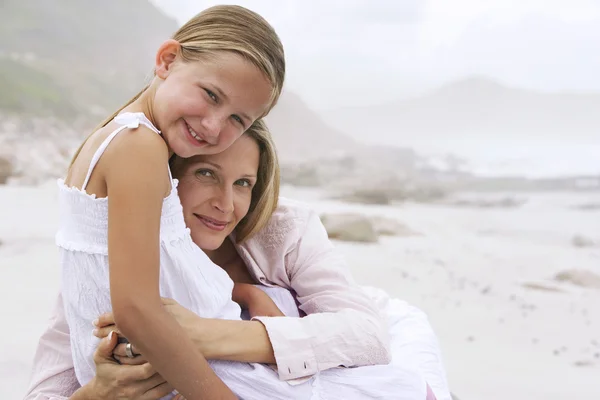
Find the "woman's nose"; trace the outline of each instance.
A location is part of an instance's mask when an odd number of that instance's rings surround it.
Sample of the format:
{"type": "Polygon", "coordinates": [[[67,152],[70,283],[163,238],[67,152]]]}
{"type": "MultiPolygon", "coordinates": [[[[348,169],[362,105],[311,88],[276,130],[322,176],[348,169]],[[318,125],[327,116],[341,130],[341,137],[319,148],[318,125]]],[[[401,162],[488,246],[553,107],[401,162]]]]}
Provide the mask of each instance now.
{"type": "Polygon", "coordinates": [[[233,201],[233,194],[231,189],[222,189],[214,198],[213,202],[213,206],[223,213],[225,214],[233,212],[234,208],[233,201]]]}

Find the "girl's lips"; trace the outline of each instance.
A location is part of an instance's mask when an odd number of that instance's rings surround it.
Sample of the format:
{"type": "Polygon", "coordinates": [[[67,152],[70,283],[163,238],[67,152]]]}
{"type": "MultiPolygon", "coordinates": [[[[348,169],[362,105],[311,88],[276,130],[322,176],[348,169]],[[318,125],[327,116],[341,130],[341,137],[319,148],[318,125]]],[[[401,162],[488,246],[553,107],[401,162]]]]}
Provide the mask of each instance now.
{"type": "Polygon", "coordinates": [[[227,227],[228,223],[229,222],[216,220],[202,215],[194,214],[195,217],[207,227],[210,229],[217,231],[222,231],[227,227]]]}
{"type": "Polygon", "coordinates": [[[183,121],[185,133],[184,134],[190,143],[196,147],[204,147],[208,145],[208,142],[205,141],[201,139],[201,140],[196,139],[193,135],[191,131],[190,132],[191,128],[187,123],[188,122],[183,121]]]}

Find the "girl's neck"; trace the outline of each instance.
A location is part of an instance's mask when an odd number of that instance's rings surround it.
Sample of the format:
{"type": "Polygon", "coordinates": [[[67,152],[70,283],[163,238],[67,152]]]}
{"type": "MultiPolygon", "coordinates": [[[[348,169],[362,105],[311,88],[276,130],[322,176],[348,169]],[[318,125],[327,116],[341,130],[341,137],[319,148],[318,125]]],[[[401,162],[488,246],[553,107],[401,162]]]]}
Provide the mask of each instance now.
{"type": "Polygon", "coordinates": [[[153,111],[153,94],[151,93],[153,90],[151,85],[140,96],[140,97],[130,104],[123,109],[122,112],[130,112],[134,113],[139,112],[143,113],[157,129],[161,130],[161,127],[157,123],[153,111]]]}

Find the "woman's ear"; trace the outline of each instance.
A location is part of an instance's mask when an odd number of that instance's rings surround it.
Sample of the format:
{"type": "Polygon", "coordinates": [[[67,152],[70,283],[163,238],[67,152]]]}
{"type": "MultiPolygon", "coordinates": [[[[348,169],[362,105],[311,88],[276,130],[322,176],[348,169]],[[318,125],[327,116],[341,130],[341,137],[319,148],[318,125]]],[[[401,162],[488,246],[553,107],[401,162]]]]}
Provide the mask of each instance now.
{"type": "Polygon", "coordinates": [[[164,80],[169,74],[173,66],[175,61],[179,55],[181,47],[180,43],[173,39],[169,39],[162,44],[159,48],[156,55],[155,66],[155,73],[157,77],[164,80]]]}

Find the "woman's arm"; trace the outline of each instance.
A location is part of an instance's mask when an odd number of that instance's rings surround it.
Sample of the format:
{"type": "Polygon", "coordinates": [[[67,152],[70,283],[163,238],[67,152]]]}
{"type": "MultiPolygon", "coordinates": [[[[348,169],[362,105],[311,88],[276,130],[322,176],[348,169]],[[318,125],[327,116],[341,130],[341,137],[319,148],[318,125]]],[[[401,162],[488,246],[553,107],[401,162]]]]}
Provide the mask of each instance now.
{"type": "Polygon", "coordinates": [[[115,398],[124,398],[142,400],[156,400],[170,393],[173,389],[158,374],[152,374],[148,366],[122,366],[117,364],[111,356],[117,343],[116,338],[106,339],[101,341],[94,355],[94,360],[96,364],[96,377],[84,387],[80,387],[75,375],[71,353],[69,330],[65,317],[62,302],[62,296],[60,292],[48,328],[41,336],[34,361],[32,379],[30,386],[24,400],[89,400],[115,398]]]}
{"type": "Polygon", "coordinates": [[[80,387],[76,378],[72,361],[68,326],[64,314],[62,295],[59,294],[47,328],[40,338],[33,362],[32,376],[29,388],[23,400],[62,400],[67,399],[80,387]]]}
{"type": "MultiPolygon", "coordinates": [[[[302,218],[293,220],[300,231],[293,236],[297,242],[289,244],[285,253],[285,272],[291,287],[296,293],[300,309],[308,315],[303,318],[285,318],[255,317],[266,326],[274,351],[280,377],[286,380],[312,375],[319,371],[339,366],[356,366],[386,364],[391,361],[389,332],[387,325],[374,301],[356,284],[348,272],[345,260],[334,248],[317,214],[307,210],[302,218]],[[305,226],[297,226],[300,221],[305,221],[305,226]]],[[[283,213],[281,224],[285,225],[292,216],[283,213]]],[[[292,211],[301,209],[291,204],[292,211]]],[[[263,266],[263,271],[273,266],[263,266]]],[[[261,245],[260,239],[253,246],[261,245]]]]}
{"type": "Polygon", "coordinates": [[[236,398],[227,386],[218,378],[205,359],[173,317],[166,311],[161,302],[159,288],[160,250],[160,217],[163,200],[169,188],[164,184],[167,178],[168,153],[162,138],[153,132],[140,127],[133,133],[127,132],[118,138],[120,144],[108,149],[100,163],[104,161],[107,166],[105,176],[107,187],[109,210],[108,233],[110,289],[114,318],[124,336],[140,350],[156,370],[183,395],[190,400],[236,398]]]}
{"type": "MultiPolygon", "coordinates": [[[[183,307],[173,300],[164,298],[163,302],[168,312],[177,320],[180,325],[188,334],[200,352],[208,359],[275,364],[275,358],[268,334],[263,324],[257,321],[248,321],[209,319],[203,318],[183,307]]],[[[105,313],[98,318],[97,328],[93,333],[100,339],[104,338],[113,330],[117,330],[112,313],[105,313]]],[[[115,358],[124,363],[130,362],[125,353],[125,344],[119,344],[115,350],[115,358]]],[[[133,349],[135,353],[141,353],[134,345],[133,349]]],[[[141,356],[144,362],[145,357],[141,356]]]]}
{"type": "MultiPolygon", "coordinates": [[[[179,306],[176,312],[178,321],[184,326],[204,355],[210,359],[223,359],[235,361],[276,362],[281,380],[290,380],[314,374],[318,371],[340,366],[357,366],[389,363],[390,359],[388,329],[375,304],[359,286],[355,284],[345,269],[345,261],[334,249],[321,222],[316,214],[307,212],[299,232],[286,235],[287,242],[276,249],[277,254],[287,254],[285,261],[270,260],[272,265],[264,265],[262,270],[281,269],[278,273],[290,279],[289,285],[296,291],[301,310],[309,314],[303,318],[269,317],[256,317],[254,321],[227,321],[202,319],[179,306]]],[[[252,253],[264,255],[269,247],[259,237],[250,244],[252,253]]],[[[276,219],[269,231],[280,229],[278,225],[287,225],[292,217],[295,225],[299,218],[284,215],[282,221],[276,219]]]]}
{"type": "MultiPolygon", "coordinates": [[[[286,233],[286,244],[280,244],[274,252],[286,254],[286,260],[270,260],[270,265],[264,265],[262,270],[281,269],[278,273],[289,278],[291,288],[295,290],[302,310],[308,314],[305,318],[271,317],[257,317],[252,321],[233,321],[202,319],[181,307],[167,307],[176,312],[177,319],[208,359],[219,359],[271,363],[276,362],[280,378],[290,380],[314,374],[319,371],[339,366],[357,366],[390,363],[388,328],[380,315],[377,306],[353,280],[345,269],[345,261],[334,249],[316,213],[308,212],[301,219],[285,214],[282,220],[273,220],[275,225],[269,228],[270,232],[280,229],[279,224],[288,226],[291,219],[294,224],[304,220],[299,232],[286,233]]],[[[259,236],[249,245],[258,262],[270,247],[259,236]]]]}

